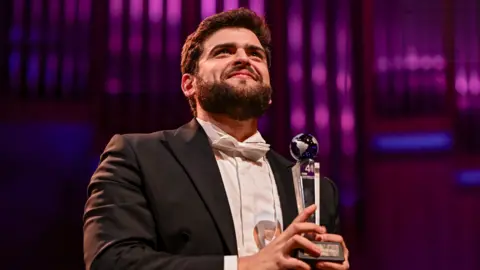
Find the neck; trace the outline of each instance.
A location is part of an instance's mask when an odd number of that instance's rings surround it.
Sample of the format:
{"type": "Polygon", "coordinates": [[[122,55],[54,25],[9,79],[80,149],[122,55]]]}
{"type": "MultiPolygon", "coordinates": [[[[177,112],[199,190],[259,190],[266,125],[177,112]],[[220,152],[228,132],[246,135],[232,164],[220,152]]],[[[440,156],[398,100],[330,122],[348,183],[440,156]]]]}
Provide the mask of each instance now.
{"type": "Polygon", "coordinates": [[[214,124],[228,134],[236,139],[240,142],[242,142],[253,135],[257,132],[258,120],[256,119],[250,119],[242,121],[235,120],[225,115],[221,114],[214,114],[199,110],[197,117],[202,120],[214,124]]]}

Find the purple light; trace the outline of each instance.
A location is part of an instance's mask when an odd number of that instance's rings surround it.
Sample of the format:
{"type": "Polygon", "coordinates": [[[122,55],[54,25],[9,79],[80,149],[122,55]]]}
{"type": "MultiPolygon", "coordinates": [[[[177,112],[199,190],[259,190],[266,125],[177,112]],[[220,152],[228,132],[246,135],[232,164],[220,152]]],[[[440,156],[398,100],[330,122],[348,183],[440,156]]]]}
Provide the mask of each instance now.
{"type": "Polygon", "coordinates": [[[393,65],[397,70],[402,70],[404,66],[403,60],[404,61],[402,57],[398,55],[397,54],[394,58],[393,65]]]}
{"type": "Polygon", "coordinates": [[[468,91],[468,84],[465,70],[463,68],[459,70],[458,69],[455,81],[455,88],[459,94],[464,95],[466,95],[468,91]]]}
{"type": "MultiPolygon", "coordinates": [[[[348,28],[350,15],[349,16],[350,5],[348,0],[339,0],[339,7],[337,10],[336,31],[337,35],[337,58],[336,85],[338,93],[339,105],[341,111],[340,118],[341,132],[342,134],[341,139],[342,141],[341,146],[343,154],[349,156],[353,155],[355,152],[355,139],[353,130],[354,122],[353,109],[351,91],[351,48],[349,42],[349,37],[351,34],[348,28]]],[[[392,59],[387,59],[389,63],[392,59]]]]}
{"type": "Polygon", "coordinates": [[[109,50],[111,55],[120,54],[122,47],[122,28],[121,19],[123,11],[122,0],[110,0],[110,9],[109,32],[109,50]]]}
{"type": "Polygon", "coordinates": [[[167,29],[168,37],[166,47],[167,45],[167,58],[171,58],[176,59],[175,57],[179,54],[180,40],[180,25],[181,5],[182,1],[174,0],[167,0],[167,14],[166,12],[168,26],[167,29]]]}
{"type": "Polygon", "coordinates": [[[216,0],[202,0],[201,3],[201,13],[202,19],[214,14],[216,11],[216,0]]]}
{"type": "Polygon", "coordinates": [[[315,110],[315,114],[314,116],[315,120],[315,124],[316,124],[318,129],[318,127],[323,128],[327,128],[329,123],[329,111],[325,104],[320,104],[322,105],[316,106],[315,110]]]}
{"type": "Polygon", "coordinates": [[[339,71],[337,74],[336,85],[337,83],[337,89],[343,92],[348,91],[351,87],[351,81],[350,74],[348,74],[344,71],[339,71]]]}
{"type": "Polygon", "coordinates": [[[130,0],[130,28],[129,47],[130,53],[134,55],[139,55],[141,51],[143,43],[142,28],[142,20],[141,22],[143,11],[143,0],[130,0]]]}
{"type": "Polygon", "coordinates": [[[121,17],[123,12],[123,0],[110,0],[110,17],[121,17]]]}
{"type": "Polygon", "coordinates": [[[57,80],[58,63],[58,59],[56,54],[52,52],[48,54],[46,62],[45,82],[48,88],[53,88],[57,80]]]}
{"type": "Polygon", "coordinates": [[[12,25],[12,27],[10,29],[10,41],[13,45],[14,44],[21,42],[22,36],[22,30],[20,26],[21,25],[12,25]]]}
{"type": "Polygon", "coordinates": [[[472,71],[470,75],[469,81],[468,83],[470,91],[472,94],[476,95],[480,93],[480,82],[479,77],[477,71],[472,71]]]}
{"type": "Polygon", "coordinates": [[[142,35],[137,33],[134,35],[133,36],[133,32],[129,39],[129,47],[130,53],[135,54],[139,54],[141,51],[143,42],[142,35]]]}
{"type": "Polygon", "coordinates": [[[162,45],[160,36],[154,36],[156,37],[151,36],[149,46],[149,52],[150,56],[155,57],[159,57],[161,54],[162,49],[162,45]]]}
{"type": "Polygon", "coordinates": [[[264,116],[260,118],[258,122],[259,130],[263,132],[266,131],[269,125],[269,119],[266,114],[265,116],[264,114],[264,116]]]}
{"type": "Polygon", "coordinates": [[[469,105],[469,101],[467,96],[466,95],[462,95],[457,98],[457,107],[461,110],[463,110],[468,109],[469,105]]]}
{"type": "Polygon", "coordinates": [[[65,1],[65,12],[64,16],[65,18],[65,22],[68,24],[72,24],[75,22],[76,8],[77,1],[72,0],[70,1],[65,1]]]}
{"type": "Polygon", "coordinates": [[[10,54],[9,58],[9,62],[10,82],[12,87],[14,88],[19,86],[20,82],[21,55],[19,51],[14,51],[10,54]]]}
{"type": "Polygon", "coordinates": [[[318,55],[324,54],[326,45],[325,40],[325,28],[324,23],[320,22],[322,21],[315,20],[312,26],[311,35],[312,53],[318,55]]]}
{"type": "Polygon", "coordinates": [[[440,55],[435,55],[433,59],[433,67],[438,70],[443,70],[445,67],[445,59],[440,55]]]}
{"type": "Polygon", "coordinates": [[[414,73],[410,75],[408,79],[408,83],[409,87],[413,88],[414,89],[419,87],[423,78],[424,77],[416,73],[414,73]]]}
{"type": "Polygon", "coordinates": [[[60,15],[60,5],[59,0],[52,0],[48,1],[50,2],[48,6],[49,10],[49,16],[48,14],[49,20],[51,25],[56,25],[54,24],[58,23],[60,15]]]}
{"type": "Polygon", "coordinates": [[[224,9],[225,11],[230,10],[237,8],[238,8],[238,0],[224,0],[224,9]]]}
{"type": "Polygon", "coordinates": [[[298,108],[293,109],[291,115],[291,125],[295,133],[298,133],[305,129],[305,121],[306,123],[304,108],[300,107],[296,107],[298,108]]]}
{"type": "Polygon", "coordinates": [[[63,60],[62,75],[62,85],[65,91],[71,88],[73,80],[74,68],[74,60],[72,56],[70,55],[66,55],[63,60]]]}
{"type": "Polygon", "coordinates": [[[341,127],[343,131],[347,131],[348,132],[353,131],[355,124],[354,116],[352,112],[349,108],[344,108],[341,113],[341,127]]]}
{"type": "Polygon", "coordinates": [[[288,31],[287,35],[289,45],[287,49],[289,74],[288,74],[290,98],[291,115],[290,113],[291,129],[292,135],[304,132],[305,126],[305,116],[306,114],[304,106],[304,91],[303,76],[302,41],[302,23],[303,25],[301,3],[298,1],[290,1],[288,10],[287,19],[288,31]]]}
{"type": "Polygon", "coordinates": [[[130,17],[131,21],[136,21],[141,20],[142,16],[143,8],[143,0],[130,0],[130,17]]]}
{"type": "Polygon", "coordinates": [[[22,22],[24,6],[24,0],[17,0],[13,1],[13,19],[17,25],[21,24],[22,22]]]}
{"type": "Polygon", "coordinates": [[[90,20],[91,10],[91,0],[82,0],[80,1],[79,2],[79,19],[80,21],[85,23],[89,21],[90,20]]]}
{"type": "Polygon", "coordinates": [[[10,54],[9,63],[9,69],[11,73],[11,75],[14,75],[19,74],[21,65],[20,66],[21,56],[20,52],[16,51],[14,51],[10,54]]]}
{"type": "Polygon", "coordinates": [[[419,59],[416,53],[416,49],[412,48],[414,49],[410,49],[405,59],[405,63],[408,69],[413,70],[414,70],[418,69],[419,63],[419,59]]]}
{"type": "Polygon", "coordinates": [[[302,45],[302,22],[300,17],[298,16],[292,15],[288,22],[288,34],[289,46],[291,50],[300,50],[302,45]]]}
{"type": "Polygon", "coordinates": [[[36,43],[39,42],[41,37],[40,26],[42,14],[42,2],[40,1],[33,1],[31,11],[31,21],[30,25],[31,25],[29,41],[32,43],[36,43]]]}
{"type": "Polygon", "coordinates": [[[160,23],[163,16],[163,1],[161,0],[149,0],[149,15],[150,21],[154,23],[160,23]]]}
{"type": "Polygon", "coordinates": [[[302,80],[303,76],[303,70],[300,64],[301,63],[295,62],[289,65],[289,77],[292,82],[299,82],[302,80]]]}
{"type": "Polygon", "coordinates": [[[162,24],[161,24],[163,16],[163,0],[149,0],[149,15],[151,23],[150,26],[150,38],[148,46],[149,46],[148,50],[151,57],[155,59],[161,55],[162,49],[162,24]]]}
{"type": "Polygon", "coordinates": [[[312,79],[313,83],[317,86],[324,86],[326,82],[327,72],[326,67],[324,64],[320,63],[315,63],[312,69],[312,79]]]}
{"type": "Polygon", "coordinates": [[[119,54],[121,51],[122,46],[121,41],[121,36],[119,35],[112,35],[112,32],[109,38],[109,49],[111,54],[119,54]]]}
{"type": "Polygon", "coordinates": [[[31,17],[33,21],[37,21],[41,20],[42,16],[42,1],[37,0],[32,2],[32,8],[31,13],[32,11],[31,17]]]}
{"type": "Polygon", "coordinates": [[[327,91],[326,86],[327,70],[325,65],[326,59],[326,52],[325,7],[326,1],[312,1],[312,5],[309,10],[311,19],[309,22],[311,25],[310,40],[311,48],[310,52],[311,58],[311,67],[310,67],[312,87],[312,96],[314,104],[314,125],[315,134],[321,141],[319,148],[319,155],[329,155],[330,149],[329,120],[329,109],[326,103],[327,101],[327,91]]]}
{"type": "Polygon", "coordinates": [[[337,53],[342,56],[345,56],[347,52],[347,33],[344,27],[339,27],[338,25],[337,30],[337,53]]]}
{"type": "Polygon", "coordinates": [[[422,69],[427,70],[431,69],[433,66],[433,57],[432,59],[429,55],[425,55],[421,57],[420,56],[419,64],[422,69]]]}
{"type": "Polygon", "coordinates": [[[377,71],[380,72],[385,72],[389,69],[389,65],[388,60],[386,57],[382,56],[383,57],[378,57],[377,62],[377,71]]]}
{"type": "Polygon", "coordinates": [[[249,5],[250,9],[257,13],[257,14],[262,15],[264,14],[264,0],[250,0],[249,5]]]}
{"type": "Polygon", "coordinates": [[[436,84],[440,87],[444,87],[446,84],[446,80],[444,75],[443,73],[441,74],[435,74],[435,79],[434,79],[436,84]]]}
{"type": "Polygon", "coordinates": [[[121,82],[119,79],[115,78],[110,78],[107,80],[106,87],[107,91],[109,94],[116,95],[120,93],[121,91],[121,82]]]}
{"type": "Polygon", "coordinates": [[[143,43],[142,26],[143,4],[143,0],[130,0],[130,34],[129,38],[130,62],[130,85],[129,89],[134,93],[139,93],[141,88],[140,81],[140,65],[140,56],[142,49],[143,43]]]}
{"type": "Polygon", "coordinates": [[[76,63],[77,67],[77,72],[79,79],[77,83],[78,83],[80,87],[84,88],[88,79],[87,76],[89,69],[89,59],[86,53],[83,56],[79,57],[76,63]]]}
{"type": "Polygon", "coordinates": [[[182,1],[174,0],[167,0],[167,20],[169,24],[173,25],[177,25],[180,23],[181,13],[181,5],[182,1]]]}
{"type": "Polygon", "coordinates": [[[162,43],[163,27],[163,23],[162,23],[164,15],[163,4],[163,0],[149,0],[149,6],[150,28],[149,26],[150,35],[148,47],[149,57],[148,69],[149,77],[149,92],[158,92],[161,90],[160,83],[161,64],[162,62],[160,58],[163,50],[162,43]]]}
{"type": "Polygon", "coordinates": [[[356,151],[356,144],[354,139],[351,138],[355,135],[354,134],[353,131],[347,131],[343,130],[342,143],[342,150],[343,154],[350,157],[354,155],[356,151]]]}
{"type": "Polygon", "coordinates": [[[35,52],[30,55],[30,57],[28,62],[27,73],[27,83],[29,88],[34,90],[37,86],[39,78],[39,70],[40,66],[39,55],[35,52]]]}

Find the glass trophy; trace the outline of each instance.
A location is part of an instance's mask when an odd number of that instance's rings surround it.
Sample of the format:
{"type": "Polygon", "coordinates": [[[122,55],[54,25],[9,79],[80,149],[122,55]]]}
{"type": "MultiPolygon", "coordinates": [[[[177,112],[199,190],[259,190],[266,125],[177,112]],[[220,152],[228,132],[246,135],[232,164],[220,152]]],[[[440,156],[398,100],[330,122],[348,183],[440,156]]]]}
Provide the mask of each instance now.
{"type": "MultiPolygon", "coordinates": [[[[312,204],[318,205],[315,213],[310,216],[307,222],[312,222],[320,225],[320,163],[314,160],[318,152],[318,142],[311,134],[299,134],[292,139],[290,146],[290,152],[293,158],[297,161],[292,170],[295,191],[296,201],[299,213],[312,204]]],[[[343,247],[341,243],[333,242],[328,242],[316,241],[313,235],[306,234],[303,236],[317,245],[320,249],[321,253],[319,257],[312,256],[302,250],[298,250],[296,254],[297,258],[307,262],[327,261],[334,262],[344,262],[344,256],[343,247]]]]}

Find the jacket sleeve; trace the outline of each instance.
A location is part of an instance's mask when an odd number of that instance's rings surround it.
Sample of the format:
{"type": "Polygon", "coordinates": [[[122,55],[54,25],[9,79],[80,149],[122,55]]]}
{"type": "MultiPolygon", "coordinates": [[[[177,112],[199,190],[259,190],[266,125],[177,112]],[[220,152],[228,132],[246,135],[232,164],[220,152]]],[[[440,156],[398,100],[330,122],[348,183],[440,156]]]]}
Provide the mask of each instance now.
{"type": "Polygon", "coordinates": [[[100,158],[100,162],[88,185],[88,197],[84,212],[84,258],[87,270],[128,269],[140,270],[145,269],[174,269],[178,270],[197,269],[223,269],[224,261],[224,256],[182,256],[169,254],[159,250],[155,230],[155,223],[142,190],[142,173],[140,169],[133,149],[126,136],[115,135],[110,141],[100,158]]]}

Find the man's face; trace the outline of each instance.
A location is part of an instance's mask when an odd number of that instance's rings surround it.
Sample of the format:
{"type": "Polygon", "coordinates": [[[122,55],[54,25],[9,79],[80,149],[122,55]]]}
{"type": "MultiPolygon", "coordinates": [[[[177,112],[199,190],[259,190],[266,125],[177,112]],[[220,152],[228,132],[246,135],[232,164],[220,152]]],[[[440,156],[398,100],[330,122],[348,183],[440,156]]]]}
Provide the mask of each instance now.
{"type": "Polygon", "coordinates": [[[216,32],[205,41],[203,45],[204,49],[199,61],[198,76],[206,82],[217,82],[224,81],[233,86],[241,87],[248,86],[254,86],[262,84],[270,85],[270,79],[268,70],[266,53],[256,35],[248,29],[242,28],[225,28],[216,32]]]}
{"type": "Polygon", "coordinates": [[[229,115],[233,119],[242,120],[257,118],[263,114],[271,102],[271,88],[266,53],[256,35],[249,30],[242,28],[224,28],[211,35],[203,44],[204,50],[200,57],[196,76],[197,102],[205,111],[229,115]]]}

